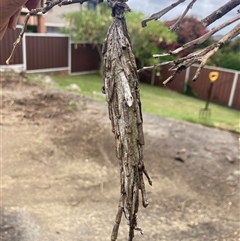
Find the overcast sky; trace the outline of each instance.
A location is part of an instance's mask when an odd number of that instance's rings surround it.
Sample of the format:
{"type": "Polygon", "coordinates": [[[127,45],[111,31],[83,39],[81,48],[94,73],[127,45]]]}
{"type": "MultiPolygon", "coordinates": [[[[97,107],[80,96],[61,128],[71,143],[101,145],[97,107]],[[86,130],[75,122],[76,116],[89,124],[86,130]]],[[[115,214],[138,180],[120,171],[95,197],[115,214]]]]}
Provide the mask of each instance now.
{"type": "MultiPolygon", "coordinates": [[[[154,13],[159,11],[168,6],[172,3],[176,2],[176,0],[128,0],[128,4],[132,10],[135,10],[143,12],[148,16],[149,16],[154,13]]],[[[230,0],[199,0],[194,4],[193,8],[189,10],[188,15],[194,15],[198,17],[200,19],[202,19],[210,14],[215,10],[229,1],[230,0]]],[[[186,7],[190,2],[190,0],[187,1],[179,5],[161,18],[162,21],[171,20],[177,17],[183,13],[186,7]]],[[[225,16],[220,19],[208,27],[210,29],[235,16],[236,16],[238,7],[234,9],[225,16]]],[[[236,25],[236,22],[220,32],[216,34],[223,34],[230,30],[231,30],[232,27],[236,25]]]]}

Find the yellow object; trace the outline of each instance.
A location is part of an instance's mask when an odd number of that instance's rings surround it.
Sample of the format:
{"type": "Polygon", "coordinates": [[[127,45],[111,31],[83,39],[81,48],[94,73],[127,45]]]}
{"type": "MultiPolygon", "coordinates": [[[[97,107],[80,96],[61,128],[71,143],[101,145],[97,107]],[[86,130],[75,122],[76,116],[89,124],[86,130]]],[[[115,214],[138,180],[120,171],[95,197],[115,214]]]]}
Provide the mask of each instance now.
{"type": "Polygon", "coordinates": [[[210,82],[214,82],[218,79],[219,75],[219,72],[213,71],[214,72],[210,72],[209,75],[210,82]]]}

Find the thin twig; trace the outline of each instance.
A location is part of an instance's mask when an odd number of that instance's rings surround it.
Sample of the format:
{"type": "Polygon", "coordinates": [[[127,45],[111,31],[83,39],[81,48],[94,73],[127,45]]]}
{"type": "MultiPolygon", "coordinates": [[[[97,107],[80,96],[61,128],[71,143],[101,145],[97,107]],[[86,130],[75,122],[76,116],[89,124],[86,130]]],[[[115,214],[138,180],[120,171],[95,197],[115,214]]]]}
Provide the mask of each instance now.
{"type": "MultiPolygon", "coordinates": [[[[146,70],[150,70],[157,67],[163,66],[169,64],[173,64],[172,68],[170,68],[170,70],[174,70],[174,69],[176,65],[181,63],[185,60],[190,59],[188,58],[192,58],[204,51],[205,50],[199,50],[186,56],[180,59],[176,60],[162,62],[151,66],[143,67],[143,68],[138,70],[138,73],[140,73],[146,70]]],[[[171,54],[163,54],[160,56],[168,56],[171,54]]],[[[153,55],[158,57],[160,55],[153,55]]]]}
{"type": "Polygon", "coordinates": [[[152,20],[157,20],[167,13],[168,12],[180,4],[186,1],[187,0],[179,0],[175,3],[174,3],[160,11],[152,15],[148,18],[143,20],[142,23],[142,27],[146,27],[147,26],[147,22],[148,22],[152,20]]]}
{"type": "Polygon", "coordinates": [[[14,59],[15,52],[19,44],[20,46],[22,39],[22,38],[24,34],[27,24],[28,21],[31,15],[31,12],[38,10],[37,13],[41,11],[42,10],[36,9],[35,9],[31,11],[26,15],[24,22],[24,26],[21,31],[17,39],[13,44],[13,48],[11,53],[9,57],[6,61],[7,66],[8,65],[13,62],[13,57],[14,59]]]}
{"type": "Polygon", "coordinates": [[[192,0],[187,7],[184,12],[176,22],[177,23],[174,23],[171,27],[170,25],[169,30],[174,31],[176,31],[178,29],[181,22],[186,15],[188,11],[192,8],[194,4],[197,0],[192,0]]]}
{"type": "MultiPolygon", "coordinates": [[[[90,0],[63,0],[61,4],[62,5],[68,5],[76,3],[84,4],[82,3],[86,2],[90,0]]],[[[102,0],[97,0],[97,4],[101,3],[102,2],[104,1],[102,0]]]]}
{"type": "Polygon", "coordinates": [[[150,66],[144,67],[138,70],[138,73],[140,73],[146,70],[151,70],[155,68],[169,64],[173,64],[175,62],[173,61],[169,61],[160,63],[150,66]]]}

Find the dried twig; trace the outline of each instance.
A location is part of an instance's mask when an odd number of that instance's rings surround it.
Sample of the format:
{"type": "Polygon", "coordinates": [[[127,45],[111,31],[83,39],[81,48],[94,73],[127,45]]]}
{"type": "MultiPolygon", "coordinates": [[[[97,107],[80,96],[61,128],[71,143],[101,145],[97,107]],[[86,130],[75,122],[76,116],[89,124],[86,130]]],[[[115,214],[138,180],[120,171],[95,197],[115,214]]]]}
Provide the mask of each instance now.
{"type": "Polygon", "coordinates": [[[210,24],[214,22],[218,19],[225,15],[230,11],[239,5],[240,5],[240,0],[230,0],[230,1],[226,3],[226,4],[222,6],[218,9],[202,20],[202,22],[205,26],[209,26],[210,24]]]}
{"type": "Polygon", "coordinates": [[[173,64],[175,62],[173,61],[164,61],[166,62],[159,63],[151,66],[147,66],[142,68],[138,70],[138,73],[140,73],[146,70],[150,70],[155,68],[169,64],[173,64]]]}
{"type": "Polygon", "coordinates": [[[160,11],[152,15],[148,18],[143,20],[142,23],[142,27],[146,27],[147,26],[147,22],[148,22],[152,20],[157,20],[167,13],[168,12],[180,4],[186,1],[187,0],[179,0],[175,3],[174,3],[160,11]]]}
{"type": "Polygon", "coordinates": [[[9,57],[6,61],[6,64],[10,64],[13,60],[16,49],[18,46],[19,45],[21,44],[22,38],[24,34],[27,24],[28,20],[29,20],[30,16],[36,14],[42,10],[41,8],[37,8],[39,9],[34,9],[29,12],[26,16],[24,22],[24,26],[21,31],[17,39],[13,44],[13,48],[11,53],[9,57]]]}
{"type": "Polygon", "coordinates": [[[175,31],[179,28],[179,25],[184,17],[185,17],[188,11],[192,8],[194,4],[197,0],[192,0],[187,7],[184,12],[176,22],[176,23],[169,27],[170,30],[175,31]]]}

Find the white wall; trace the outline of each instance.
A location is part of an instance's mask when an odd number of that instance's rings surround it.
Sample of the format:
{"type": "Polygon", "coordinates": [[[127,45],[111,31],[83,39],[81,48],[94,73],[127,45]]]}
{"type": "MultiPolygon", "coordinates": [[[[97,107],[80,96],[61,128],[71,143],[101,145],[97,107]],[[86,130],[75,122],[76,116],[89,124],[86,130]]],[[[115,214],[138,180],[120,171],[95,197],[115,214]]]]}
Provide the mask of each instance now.
{"type": "Polygon", "coordinates": [[[49,11],[49,12],[45,14],[45,25],[48,27],[63,27],[65,24],[64,18],[62,16],[63,14],[75,11],[81,11],[81,10],[86,8],[86,6],[87,5],[83,4],[82,5],[77,3],[75,4],[74,4],[63,6],[62,7],[56,6],[49,11]]]}

